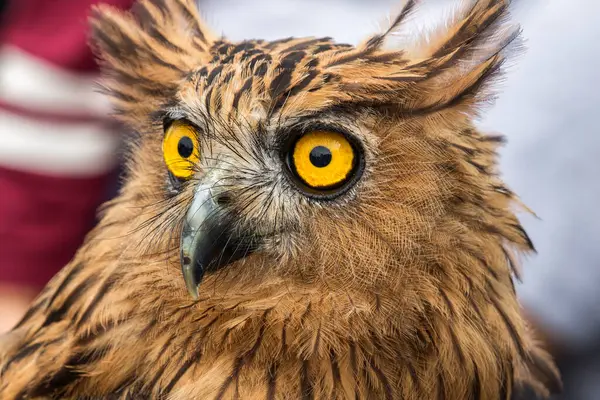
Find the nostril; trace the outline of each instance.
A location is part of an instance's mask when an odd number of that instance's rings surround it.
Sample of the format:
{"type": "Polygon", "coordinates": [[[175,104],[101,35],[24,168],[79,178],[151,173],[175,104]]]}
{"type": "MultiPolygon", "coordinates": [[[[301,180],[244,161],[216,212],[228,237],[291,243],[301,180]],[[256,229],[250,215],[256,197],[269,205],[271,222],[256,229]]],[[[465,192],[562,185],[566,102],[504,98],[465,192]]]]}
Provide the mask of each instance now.
{"type": "Polygon", "coordinates": [[[218,205],[221,206],[225,206],[229,205],[232,201],[232,200],[231,196],[227,193],[220,193],[220,194],[216,196],[215,200],[218,205]]]}

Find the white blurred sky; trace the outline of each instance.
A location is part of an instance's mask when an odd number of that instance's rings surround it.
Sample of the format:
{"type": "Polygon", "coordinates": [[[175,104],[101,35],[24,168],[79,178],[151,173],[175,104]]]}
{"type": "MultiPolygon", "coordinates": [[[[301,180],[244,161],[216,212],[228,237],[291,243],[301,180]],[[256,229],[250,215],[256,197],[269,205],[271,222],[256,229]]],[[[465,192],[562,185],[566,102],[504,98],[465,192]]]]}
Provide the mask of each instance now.
{"type": "MultiPolygon", "coordinates": [[[[597,119],[600,113],[600,93],[598,79],[600,66],[600,0],[526,0],[516,2],[515,17],[523,26],[528,50],[510,70],[500,98],[480,124],[483,128],[505,134],[510,140],[502,152],[502,168],[506,181],[539,216],[540,220],[525,216],[523,220],[540,254],[525,261],[525,283],[518,288],[524,303],[542,316],[545,322],[575,342],[581,342],[600,329],[600,245],[600,137],[597,119]]],[[[200,8],[208,22],[216,31],[234,40],[253,38],[275,39],[290,36],[331,36],[340,42],[356,43],[370,33],[376,32],[401,2],[393,0],[200,0],[200,8]]],[[[414,27],[437,21],[444,11],[456,4],[454,0],[424,0],[423,11],[415,16],[414,27]]]]}

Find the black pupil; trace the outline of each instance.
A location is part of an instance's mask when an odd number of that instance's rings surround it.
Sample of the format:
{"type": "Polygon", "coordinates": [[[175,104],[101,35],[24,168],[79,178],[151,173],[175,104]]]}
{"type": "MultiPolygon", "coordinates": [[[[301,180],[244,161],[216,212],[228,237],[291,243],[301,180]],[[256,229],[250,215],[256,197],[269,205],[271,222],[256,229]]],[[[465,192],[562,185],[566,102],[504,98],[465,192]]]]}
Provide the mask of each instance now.
{"type": "Polygon", "coordinates": [[[181,138],[180,139],[178,143],[178,152],[181,157],[186,158],[187,158],[192,155],[193,151],[193,145],[192,141],[189,137],[185,136],[181,138]]]}
{"type": "Polygon", "coordinates": [[[325,167],[331,163],[332,157],[331,151],[327,148],[323,146],[315,146],[311,151],[309,155],[310,160],[312,164],[316,167],[321,168],[325,167]]]}

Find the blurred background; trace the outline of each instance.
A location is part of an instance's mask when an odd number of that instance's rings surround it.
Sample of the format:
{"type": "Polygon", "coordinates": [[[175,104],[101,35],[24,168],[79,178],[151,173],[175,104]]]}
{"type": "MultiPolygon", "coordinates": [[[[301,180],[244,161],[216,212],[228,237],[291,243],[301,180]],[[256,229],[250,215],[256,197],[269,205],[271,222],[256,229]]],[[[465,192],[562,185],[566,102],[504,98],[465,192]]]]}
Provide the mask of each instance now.
{"type": "MultiPolygon", "coordinates": [[[[484,130],[506,134],[509,144],[502,149],[502,168],[505,180],[540,217],[521,216],[539,254],[524,261],[524,280],[517,289],[526,313],[558,359],[565,383],[565,393],[556,399],[600,399],[600,213],[597,209],[600,198],[600,133],[595,119],[600,109],[599,70],[600,2],[592,0],[529,0],[515,3],[515,19],[522,24],[528,50],[509,71],[500,99],[479,123],[484,130]]],[[[117,192],[123,130],[107,118],[107,103],[93,89],[98,69],[86,44],[86,16],[91,4],[101,2],[128,9],[132,0],[0,0],[0,332],[10,329],[39,290],[72,256],[88,231],[95,223],[95,208],[117,192]]],[[[386,23],[386,17],[400,5],[400,0],[200,0],[198,5],[210,26],[234,40],[249,38],[273,39],[290,36],[332,36],[339,41],[354,44],[386,23]]],[[[438,22],[457,0],[424,0],[424,5],[412,22],[416,30],[438,22]]]]}

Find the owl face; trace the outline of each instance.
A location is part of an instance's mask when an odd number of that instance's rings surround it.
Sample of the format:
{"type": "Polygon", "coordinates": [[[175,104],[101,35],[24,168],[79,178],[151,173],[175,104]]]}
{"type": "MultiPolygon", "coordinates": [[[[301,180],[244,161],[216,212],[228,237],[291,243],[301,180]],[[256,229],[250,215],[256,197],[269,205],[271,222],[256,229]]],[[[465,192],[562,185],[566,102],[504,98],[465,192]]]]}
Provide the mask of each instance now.
{"type": "Polygon", "coordinates": [[[476,1],[452,30],[439,32],[427,43],[416,41],[401,49],[383,50],[387,35],[399,29],[416,2],[409,1],[387,31],[374,35],[357,46],[337,44],[330,38],[307,38],[233,43],[212,37],[189,2],[175,0],[159,3],[141,2],[132,20],[102,7],[92,23],[107,70],[106,88],[123,120],[141,133],[137,146],[141,149],[131,161],[131,174],[148,185],[162,201],[155,211],[165,215],[160,231],[173,240],[188,292],[197,299],[204,278],[221,274],[239,282],[279,281],[392,294],[425,292],[446,275],[486,274],[485,268],[472,261],[485,252],[501,271],[508,256],[503,244],[510,242],[528,248],[530,243],[509,207],[512,195],[495,173],[495,150],[500,138],[481,135],[471,123],[481,104],[489,99],[489,86],[505,59],[508,47],[517,37],[518,29],[500,29],[499,21],[508,8],[507,1],[476,1]],[[132,50],[125,55],[124,43],[132,50]]]}
{"type": "MultiPolygon", "coordinates": [[[[212,68],[203,67],[194,72],[178,93],[176,102],[164,110],[163,124],[165,128],[163,150],[168,190],[176,194],[187,188],[194,199],[186,215],[181,242],[181,258],[188,289],[196,297],[195,289],[205,272],[213,271],[256,253],[269,257],[277,264],[287,265],[291,259],[302,260],[306,244],[320,232],[330,238],[333,219],[343,229],[343,221],[360,212],[356,207],[357,195],[366,196],[363,180],[369,179],[371,164],[375,162],[380,133],[365,117],[351,111],[331,110],[332,99],[326,97],[315,100],[306,99],[328,84],[315,69],[319,59],[305,50],[317,49],[323,44],[312,39],[300,39],[291,45],[292,51],[280,50],[280,54],[263,51],[258,43],[227,44],[233,49],[242,48],[247,50],[229,55],[230,63],[216,62],[212,68]],[[281,58],[279,62],[267,61],[274,56],[281,58]],[[268,88],[265,81],[270,75],[272,81],[268,88]],[[288,64],[293,59],[300,67],[288,64]]],[[[216,51],[228,54],[233,51],[220,48],[216,51]]],[[[314,252],[319,252],[318,247],[312,246],[314,252]]]]}
{"type": "MultiPolygon", "coordinates": [[[[314,70],[314,56],[302,61],[296,49],[294,54],[302,64],[312,66],[302,70],[283,69],[277,63],[258,61],[242,51],[237,57],[242,61],[229,64],[218,63],[212,69],[203,67],[192,75],[177,95],[178,100],[163,111],[164,133],[162,147],[168,191],[176,196],[186,190],[193,199],[186,215],[181,238],[181,261],[190,293],[197,295],[196,289],[204,274],[257,254],[271,259],[270,268],[285,267],[293,259],[304,264],[314,263],[319,251],[308,239],[320,235],[331,236],[335,232],[327,232],[336,224],[343,229],[344,220],[361,213],[357,208],[357,195],[366,196],[364,181],[370,176],[381,133],[368,123],[369,119],[349,111],[327,109],[332,101],[326,98],[306,105],[306,93],[315,93],[326,84],[314,70]],[[298,74],[297,82],[313,92],[294,91],[293,83],[281,88],[279,97],[271,97],[260,80],[254,88],[252,83],[259,75],[298,74]],[[311,247],[310,255],[302,249],[311,247]],[[314,77],[311,83],[305,77],[314,77]]],[[[262,60],[268,53],[258,52],[257,45],[231,45],[249,47],[258,59],[262,60]]],[[[294,47],[302,49],[302,42],[314,43],[314,39],[300,40],[294,47]]],[[[289,53],[283,53],[282,59],[290,59],[289,53]]]]}

